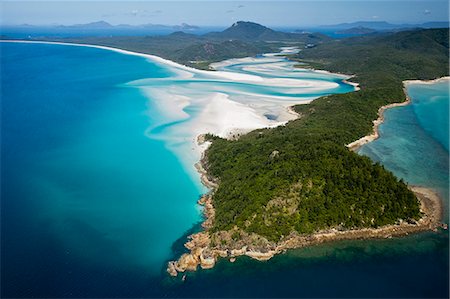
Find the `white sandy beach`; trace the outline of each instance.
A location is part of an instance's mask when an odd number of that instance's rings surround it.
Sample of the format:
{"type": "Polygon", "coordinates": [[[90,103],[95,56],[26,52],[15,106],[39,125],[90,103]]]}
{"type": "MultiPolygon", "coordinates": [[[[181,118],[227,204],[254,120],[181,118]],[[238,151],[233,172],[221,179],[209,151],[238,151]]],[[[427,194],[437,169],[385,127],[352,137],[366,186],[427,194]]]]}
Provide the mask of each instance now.
{"type": "Polygon", "coordinates": [[[409,80],[403,81],[404,85],[417,84],[434,84],[436,83],[448,81],[450,84],[450,77],[443,77],[432,80],[409,80]]]}

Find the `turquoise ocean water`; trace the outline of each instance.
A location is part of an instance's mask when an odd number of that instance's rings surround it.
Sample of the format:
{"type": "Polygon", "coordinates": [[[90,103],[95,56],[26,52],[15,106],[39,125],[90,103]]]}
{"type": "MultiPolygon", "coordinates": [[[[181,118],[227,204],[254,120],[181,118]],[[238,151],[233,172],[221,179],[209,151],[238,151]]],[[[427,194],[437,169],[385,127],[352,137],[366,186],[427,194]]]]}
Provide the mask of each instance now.
{"type": "MultiPolygon", "coordinates": [[[[14,44],[2,44],[2,262],[2,270],[10,276],[30,273],[30,269],[54,272],[50,268],[38,266],[34,261],[57,255],[78,259],[81,264],[91,263],[106,267],[119,267],[125,269],[139,267],[150,273],[159,273],[163,261],[171,257],[171,246],[174,241],[199,220],[200,214],[195,202],[202,188],[185,173],[177,157],[167,150],[162,142],[146,138],[145,131],[152,120],[147,98],[137,89],[124,86],[125,82],[144,77],[167,77],[172,73],[139,57],[135,57],[98,49],[37,44],[22,45],[14,44]]],[[[64,276],[69,274],[56,271],[53,275],[64,276]]],[[[2,285],[6,289],[11,286],[8,281],[2,285]]],[[[18,276],[10,282],[17,283],[18,276]]]]}
{"type": "Polygon", "coordinates": [[[386,110],[385,115],[385,123],[380,126],[380,138],[361,148],[358,153],[369,156],[372,160],[380,162],[387,168],[410,184],[429,187],[437,191],[443,197],[445,206],[445,217],[448,224],[449,177],[449,79],[432,84],[422,84],[418,83],[408,84],[407,91],[412,101],[410,105],[386,110]]]}
{"type": "MultiPolygon", "coordinates": [[[[136,82],[166,82],[177,75],[173,69],[140,57],[92,48],[36,44],[15,44],[1,43],[1,145],[1,297],[329,297],[448,297],[448,236],[444,233],[427,233],[400,239],[362,242],[343,242],[291,251],[264,263],[240,257],[235,263],[220,261],[214,269],[189,274],[185,282],[168,277],[165,271],[165,262],[180,255],[187,235],[198,228],[201,217],[195,202],[204,190],[199,181],[184,165],[183,157],[165,139],[149,137],[148,128],[160,135],[167,127],[182,124],[182,119],[156,128],[164,117],[152,100],[136,82]]],[[[387,112],[382,138],[362,149],[361,153],[382,161],[388,169],[409,180],[402,171],[417,179],[411,183],[435,186],[445,194],[444,182],[448,179],[448,141],[442,141],[430,122],[419,121],[409,109],[422,109],[413,105],[387,112]],[[392,142],[377,150],[379,143],[384,141],[390,125],[394,134],[406,129],[400,140],[416,140],[410,146],[424,145],[419,151],[409,149],[413,156],[429,157],[426,178],[422,182],[406,158],[403,166],[396,159],[398,143],[392,142]],[[389,112],[400,114],[390,119],[389,112]]],[[[298,97],[312,97],[332,92],[347,92],[353,90],[333,76],[306,72],[305,78],[340,83],[329,90],[308,91],[298,97]]],[[[195,77],[176,83],[199,89],[209,85],[212,91],[231,89],[232,83],[221,81],[198,82],[195,77]]],[[[283,96],[283,89],[241,83],[231,91],[265,92],[283,96]]],[[[194,118],[201,106],[188,106],[182,110],[194,118]]],[[[427,105],[429,112],[436,109],[427,105]]]]}

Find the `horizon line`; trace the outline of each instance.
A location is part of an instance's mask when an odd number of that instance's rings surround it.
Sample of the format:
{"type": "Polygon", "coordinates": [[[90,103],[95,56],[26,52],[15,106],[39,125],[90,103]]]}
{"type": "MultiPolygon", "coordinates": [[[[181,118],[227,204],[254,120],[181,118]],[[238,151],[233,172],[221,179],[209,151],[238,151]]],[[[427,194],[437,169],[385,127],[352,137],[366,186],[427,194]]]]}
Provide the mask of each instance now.
{"type": "Polygon", "coordinates": [[[116,23],[110,22],[103,20],[95,20],[88,22],[84,23],[62,24],[58,23],[48,24],[25,23],[15,24],[2,24],[0,21],[0,27],[5,27],[9,26],[14,27],[24,26],[45,27],[51,27],[64,26],[68,27],[73,26],[80,26],[103,22],[114,27],[116,27],[124,25],[134,27],[142,26],[147,25],[162,26],[166,26],[171,27],[185,25],[200,27],[225,27],[230,26],[238,22],[249,22],[257,24],[268,27],[270,26],[275,27],[284,27],[309,26],[330,26],[337,25],[358,23],[362,22],[373,23],[385,23],[393,25],[418,25],[430,23],[449,23],[450,25],[450,20],[441,20],[422,22],[390,22],[383,20],[363,20],[350,21],[338,23],[326,24],[309,24],[287,25],[283,24],[275,25],[264,25],[264,23],[260,23],[255,21],[244,20],[240,20],[232,22],[225,24],[208,24],[200,25],[183,22],[177,24],[147,23],[134,24],[126,23],[116,23]]]}

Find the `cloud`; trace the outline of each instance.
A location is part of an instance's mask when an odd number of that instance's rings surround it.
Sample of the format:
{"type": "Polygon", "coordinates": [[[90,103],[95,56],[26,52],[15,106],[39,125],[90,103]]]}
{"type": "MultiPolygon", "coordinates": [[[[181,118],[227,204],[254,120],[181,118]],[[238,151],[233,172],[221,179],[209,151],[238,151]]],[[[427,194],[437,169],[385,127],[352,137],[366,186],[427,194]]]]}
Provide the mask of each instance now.
{"type": "Polygon", "coordinates": [[[375,15],[371,17],[373,18],[371,19],[379,19],[379,16],[375,15]]]}
{"type": "Polygon", "coordinates": [[[103,14],[101,17],[103,18],[114,17],[118,15],[116,14],[110,13],[112,14],[103,14]]]}
{"type": "Polygon", "coordinates": [[[424,13],[422,14],[429,15],[431,14],[431,10],[426,9],[422,12],[424,13]]]}
{"type": "Polygon", "coordinates": [[[234,13],[236,11],[232,10],[227,10],[226,13],[234,13]]]}
{"type": "Polygon", "coordinates": [[[146,10],[142,10],[134,9],[129,12],[121,14],[124,16],[141,17],[153,17],[161,14],[164,12],[161,10],[156,10],[152,11],[146,10]]]}

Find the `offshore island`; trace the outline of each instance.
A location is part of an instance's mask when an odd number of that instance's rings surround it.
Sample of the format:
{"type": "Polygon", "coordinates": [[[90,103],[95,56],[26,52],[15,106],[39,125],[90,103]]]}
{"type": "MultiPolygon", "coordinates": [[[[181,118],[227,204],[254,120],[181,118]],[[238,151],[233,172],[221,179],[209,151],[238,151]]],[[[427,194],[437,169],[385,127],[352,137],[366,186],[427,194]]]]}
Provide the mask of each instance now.
{"type": "Polygon", "coordinates": [[[284,54],[287,59],[299,62],[298,67],[326,70],[334,73],[353,74],[348,80],[361,88],[356,92],[323,96],[308,104],[293,106],[297,118],[282,126],[255,130],[241,136],[228,139],[209,134],[199,136],[198,142],[209,145],[197,166],[204,184],[211,190],[198,201],[204,208],[203,231],[190,236],[185,246],[190,252],[182,255],[178,260],[169,262],[167,270],[172,277],[181,272],[213,268],[218,258],[229,258],[232,262],[237,256],[244,255],[260,260],[266,260],[286,250],[335,240],[377,238],[387,238],[427,230],[435,230],[442,225],[442,204],[436,193],[425,188],[408,185],[388,171],[383,166],[355,153],[358,147],[378,137],[378,125],[382,122],[384,109],[410,103],[403,86],[410,80],[432,80],[448,76],[448,29],[427,29],[361,37],[337,41],[318,34],[292,34],[277,32],[255,23],[238,22],[225,31],[200,37],[175,32],[172,36],[155,38],[159,44],[157,49],[147,47],[144,39],[135,37],[43,39],[41,40],[97,45],[156,55],[199,69],[210,69],[210,63],[236,57],[245,57],[276,50],[281,46],[291,45],[294,40],[301,48],[301,52],[284,54]],[[182,41],[177,43],[182,49],[174,48],[173,40],[182,41]],[[277,40],[269,43],[264,40],[277,40]]]}

